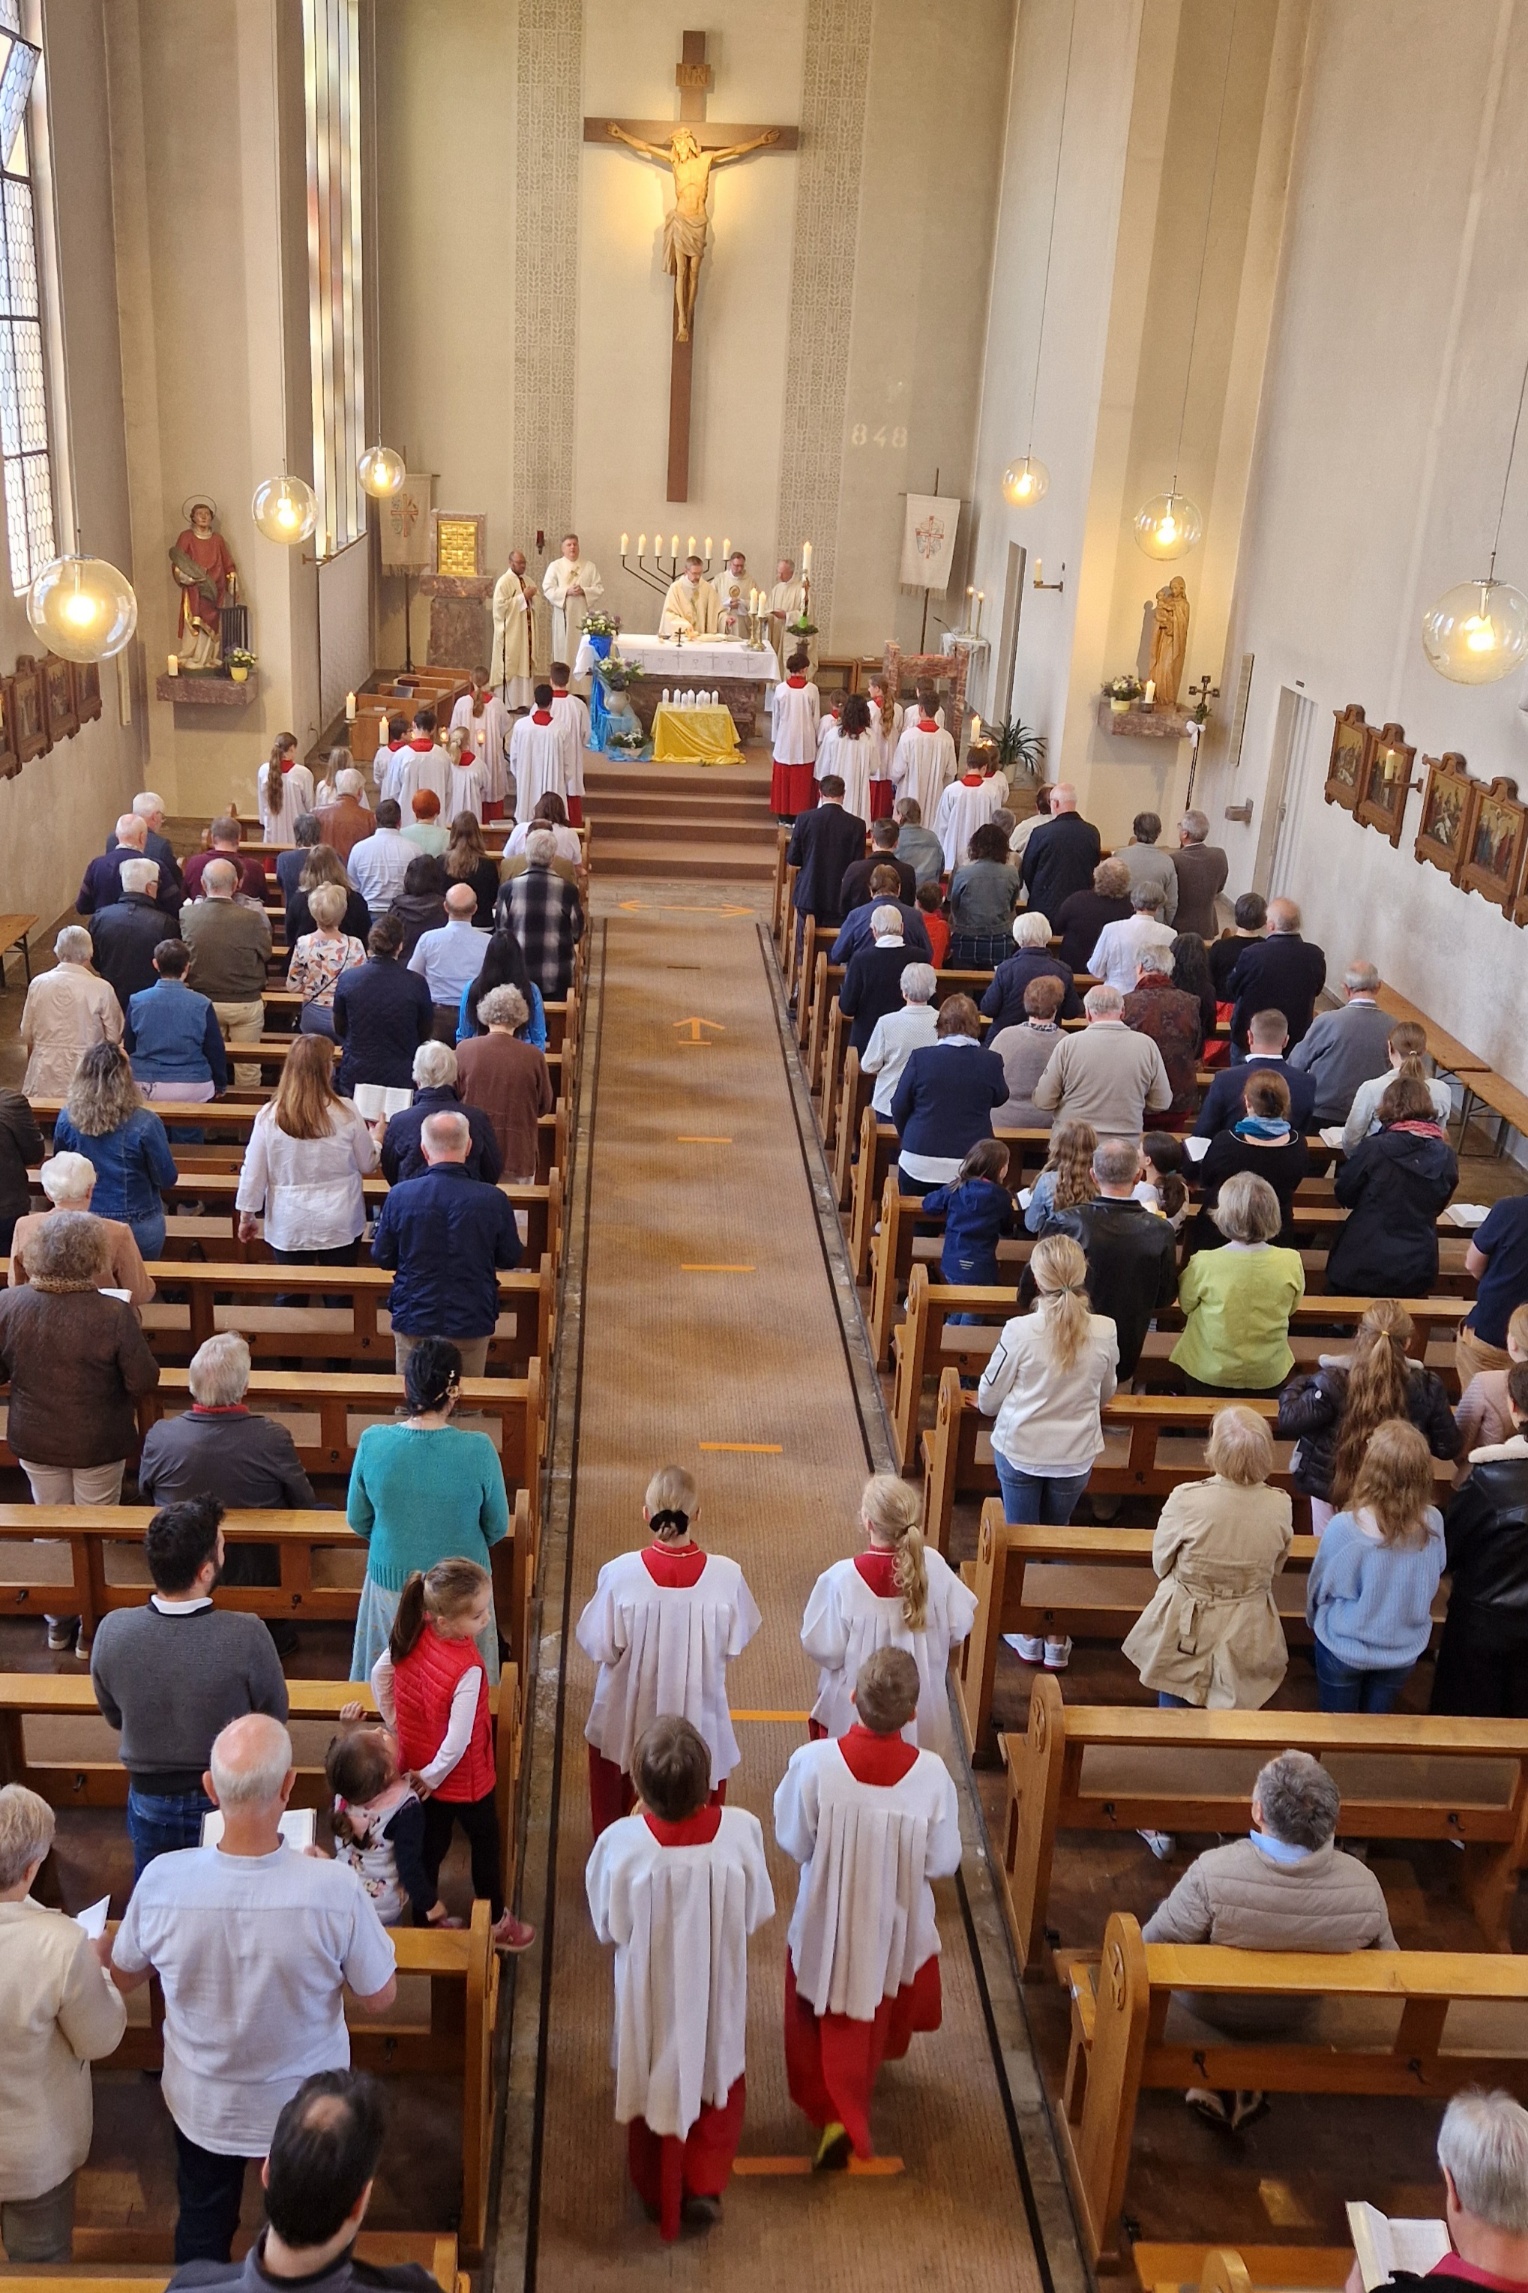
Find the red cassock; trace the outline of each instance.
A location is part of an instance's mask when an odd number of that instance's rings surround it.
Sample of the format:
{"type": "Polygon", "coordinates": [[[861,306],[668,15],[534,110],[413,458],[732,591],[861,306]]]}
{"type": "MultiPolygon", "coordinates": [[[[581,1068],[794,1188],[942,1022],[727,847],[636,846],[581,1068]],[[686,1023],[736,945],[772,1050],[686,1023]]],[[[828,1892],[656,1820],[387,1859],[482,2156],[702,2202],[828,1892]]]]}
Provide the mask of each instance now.
{"type": "Polygon", "coordinates": [[[895,791],[891,780],[872,777],[869,784],[870,800],[870,817],[872,824],[878,820],[890,816],[893,809],[895,791]]]}

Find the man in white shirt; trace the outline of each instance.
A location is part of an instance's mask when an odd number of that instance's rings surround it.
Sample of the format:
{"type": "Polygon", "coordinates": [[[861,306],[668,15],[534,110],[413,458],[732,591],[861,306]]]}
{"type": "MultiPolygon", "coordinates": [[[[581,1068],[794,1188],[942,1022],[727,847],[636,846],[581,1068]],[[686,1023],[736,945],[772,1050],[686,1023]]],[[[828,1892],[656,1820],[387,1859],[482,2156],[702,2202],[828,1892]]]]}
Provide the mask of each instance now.
{"type": "Polygon", "coordinates": [[[472,920],[477,908],[477,893],[469,883],[453,883],[445,895],[447,924],[421,934],[407,967],[424,978],[437,1011],[448,1011],[454,1024],[464,990],[479,976],[489,934],[474,927],[472,920]]]}
{"type": "Polygon", "coordinates": [[[570,663],[576,659],[586,613],[603,594],[603,582],[593,561],[582,557],[577,533],[564,535],[561,555],[547,566],[542,585],[552,613],[551,649],[554,656],[570,663]]]}
{"type": "Polygon", "coordinates": [[[1083,999],[1088,1024],[1084,1032],[1064,1034],[1032,1091],[1034,1103],[1059,1120],[1081,1120],[1090,1123],[1100,1137],[1140,1137],[1144,1129],[1143,1109],[1164,1113],[1171,1108],[1173,1091],[1160,1051],[1154,1040],[1126,1026],[1122,1016],[1123,995],[1111,985],[1097,985],[1083,999]]]}
{"type": "Polygon", "coordinates": [[[1125,994],[1135,989],[1141,950],[1148,945],[1170,951],[1174,936],[1170,927],[1161,920],[1162,893],[1160,885],[1147,879],[1134,881],[1129,895],[1133,912],[1131,918],[1105,925],[1087,964],[1088,971],[1097,979],[1125,994]]]}
{"type": "Polygon", "coordinates": [[[250,1714],[226,1727],[214,1741],[204,1787],[223,1815],[219,1844],[159,1856],[135,1887],[108,1961],[119,1989],[130,1994],[157,1973],[165,1997],[163,2099],[175,2125],[180,2209],[175,2234],[175,2261],[228,2261],[239,2217],[246,2161],[267,2154],[282,2107],[314,2071],[348,2068],[351,2055],[342,1999],[347,1984],[364,2013],[382,2013],[396,1998],[395,1950],[358,1878],[346,1863],[294,1853],[278,1829],[296,1777],[291,1741],[285,1727],[268,1715],[250,1714]]]}
{"type": "Polygon", "coordinates": [[[665,596],[659,623],[660,636],[670,637],[681,634],[688,639],[717,634],[719,628],[720,604],[716,588],[704,575],[704,565],[701,557],[692,555],[686,559],[684,572],[670,586],[665,596]]]}
{"type": "Polygon", "coordinates": [[[862,1071],[875,1077],[872,1106],[883,1119],[889,1119],[895,1087],[913,1050],[936,1042],[937,1016],[932,1001],[938,982],[933,967],[923,962],[911,962],[902,970],[900,982],[904,1008],[877,1020],[861,1062],[862,1071]]]}
{"type": "Polygon", "coordinates": [[[408,865],[417,855],[417,847],[401,833],[401,810],[396,800],[384,799],[376,805],[376,827],[372,834],[353,846],[346,867],[353,884],[367,902],[374,923],[387,910],[393,900],[402,890],[408,865]]]}

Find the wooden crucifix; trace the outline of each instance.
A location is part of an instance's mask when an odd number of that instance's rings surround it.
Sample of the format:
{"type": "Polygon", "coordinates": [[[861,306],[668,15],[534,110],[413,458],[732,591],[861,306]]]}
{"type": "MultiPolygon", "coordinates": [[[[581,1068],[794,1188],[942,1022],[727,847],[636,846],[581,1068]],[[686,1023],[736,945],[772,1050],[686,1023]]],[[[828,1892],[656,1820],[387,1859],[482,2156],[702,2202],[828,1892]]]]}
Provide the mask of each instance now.
{"type": "Polygon", "coordinates": [[[675,279],[671,368],[667,500],[680,503],[688,498],[693,334],[696,299],[707,237],[709,181],[713,168],[758,152],[796,150],[800,136],[796,127],[710,123],[706,118],[706,100],[715,76],[706,59],[706,32],[685,30],[676,78],[680,95],[679,122],[585,117],[584,140],[593,143],[619,142],[640,155],[672,170],[675,205],[664,221],[665,270],[675,279]]]}

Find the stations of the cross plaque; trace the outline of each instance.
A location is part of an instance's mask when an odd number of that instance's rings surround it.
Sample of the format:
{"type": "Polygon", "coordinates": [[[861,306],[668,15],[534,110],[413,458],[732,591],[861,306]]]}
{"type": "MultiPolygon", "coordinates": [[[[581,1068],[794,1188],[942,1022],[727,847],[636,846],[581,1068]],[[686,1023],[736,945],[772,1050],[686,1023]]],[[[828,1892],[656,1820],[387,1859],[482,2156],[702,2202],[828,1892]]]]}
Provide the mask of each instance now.
{"type": "Polygon", "coordinates": [[[795,126],[717,124],[706,119],[706,101],[715,76],[706,59],[706,33],[687,30],[682,34],[682,58],[676,69],[679,103],[679,122],[589,117],[584,120],[585,142],[616,142],[673,171],[674,205],[664,224],[665,268],[675,281],[671,359],[667,500],[678,503],[688,498],[694,320],[701,268],[707,240],[709,181],[714,168],[756,153],[795,150],[800,138],[795,126]]]}

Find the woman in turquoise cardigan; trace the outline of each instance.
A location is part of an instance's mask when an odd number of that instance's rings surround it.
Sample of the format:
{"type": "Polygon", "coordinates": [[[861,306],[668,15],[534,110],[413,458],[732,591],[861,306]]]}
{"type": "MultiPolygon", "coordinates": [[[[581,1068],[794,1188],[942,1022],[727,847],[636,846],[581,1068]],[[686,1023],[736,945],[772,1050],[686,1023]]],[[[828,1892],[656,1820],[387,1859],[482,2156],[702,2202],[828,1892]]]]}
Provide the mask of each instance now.
{"type": "MultiPolygon", "coordinates": [[[[367,1427],[358,1444],[347,1497],[348,1526],[368,1545],[367,1572],[359,1604],[350,1679],[363,1682],[387,1645],[402,1589],[413,1572],[425,1572],[443,1558],[467,1558],[489,1569],[491,1548],[509,1533],[509,1511],[500,1457],[486,1434],[451,1426],[462,1369],[458,1348],[444,1339],[425,1338],[413,1349],[403,1374],[409,1415],[396,1423],[367,1427]]],[[[477,1644],[491,1683],[498,1683],[500,1670],[497,1622],[491,1615],[477,1644]]]]}
{"type": "Polygon", "coordinates": [[[1211,1218],[1227,1240],[1224,1248],[1199,1252],[1187,1262],[1178,1292],[1186,1326],[1170,1358],[1183,1371],[1189,1391],[1266,1395],[1278,1392],[1294,1365],[1287,1334],[1291,1313],[1305,1291],[1300,1252],[1272,1246],[1280,1230],[1282,1215],[1277,1195],[1267,1179],[1244,1171],[1226,1180],[1211,1218]]]}

